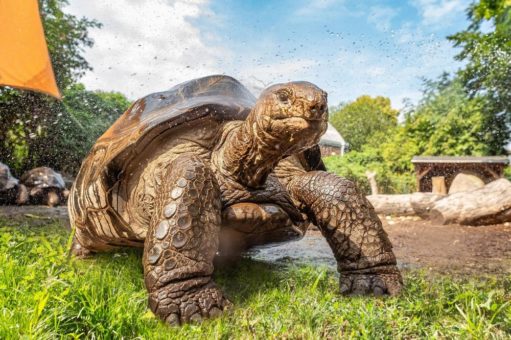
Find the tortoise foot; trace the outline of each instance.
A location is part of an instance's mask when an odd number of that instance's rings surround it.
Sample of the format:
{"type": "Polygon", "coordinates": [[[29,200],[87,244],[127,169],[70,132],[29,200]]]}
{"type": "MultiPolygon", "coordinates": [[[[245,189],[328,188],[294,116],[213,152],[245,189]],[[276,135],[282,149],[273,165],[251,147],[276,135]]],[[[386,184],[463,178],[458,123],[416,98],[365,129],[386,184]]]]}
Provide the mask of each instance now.
{"type": "Polygon", "coordinates": [[[377,267],[362,270],[342,272],[340,279],[340,290],[342,295],[373,295],[377,296],[382,295],[389,295],[393,296],[399,294],[403,286],[403,281],[400,273],[398,269],[395,265],[389,265],[385,266],[377,267]]]}
{"type": "Polygon", "coordinates": [[[227,309],[232,306],[231,302],[225,298],[221,290],[216,287],[214,283],[211,282],[199,288],[188,291],[182,291],[189,283],[187,281],[177,284],[173,284],[162,288],[150,294],[149,299],[149,304],[152,311],[163,320],[169,324],[178,326],[184,323],[198,323],[205,319],[218,317],[227,309]]]}
{"type": "Polygon", "coordinates": [[[70,253],[77,258],[83,259],[86,258],[92,257],[94,254],[94,252],[81,245],[79,242],[77,242],[76,238],[74,238],[70,249],[70,253]]]}
{"type": "Polygon", "coordinates": [[[52,190],[53,191],[49,191],[46,198],[46,202],[49,207],[54,207],[59,205],[61,200],[58,193],[52,190]]]}

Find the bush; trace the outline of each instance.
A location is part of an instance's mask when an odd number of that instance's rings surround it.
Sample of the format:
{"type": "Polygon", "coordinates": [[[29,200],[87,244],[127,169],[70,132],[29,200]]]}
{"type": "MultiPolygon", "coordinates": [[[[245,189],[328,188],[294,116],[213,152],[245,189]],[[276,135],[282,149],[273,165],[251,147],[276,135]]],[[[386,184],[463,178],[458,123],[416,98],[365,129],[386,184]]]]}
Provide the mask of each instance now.
{"type": "Polygon", "coordinates": [[[365,171],[375,171],[380,193],[392,194],[397,193],[410,193],[416,190],[414,171],[411,159],[416,155],[438,156],[442,155],[463,156],[481,156],[502,154],[504,145],[508,139],[509,133],[503,117],[496,117],[488,111],[488,99],[481,97],[468,97],[458,78],[450,79],[448,75],[443,75],[438,81],[426,81],[421,102],[404,113],[404,121],[396,127],[374,132],[369,137],[365,137],[365,143],[359,149],[348,152],[344,157],[334,156],[325,158],[326,168],[339,175],[356,181],[365,193],[371,193],[365,171]]]}
{"type": "Polygon", "coordinates": [[[110,92],[96,91],[87,91],[82,84],[75,84],[65,91],[62,102],[37,93],[7,89],[0,90],[0,124],[6,128],[0,130],[0,160],[8,165],[16,176],[20,177],[23,172],[39,166],[49,166],[57,170],[73,175],[77,172],[83,159],[98,137],[127,109],[129,102],[122,94],[110,92]],[[33,113],[33,102],[37,103],[37,110],[33,113]]]}
{"type": "Polygon", "coordinates": [[[362,152],[352,151],[343,157],[339,156],[330,156],[323,159],[328,170],[338,175],[349,179],[357,183],[357,184],[364,194],[371,194],[370,186],[366,175],[366,171],[374,171],[376,174],[376,180],[378,184],[379,193],[384,194],[411,193],[416,191],[416,184],[413,172],[398,173],[389,168],[385,160],[375,153],[371,154],[366,150],[362,152]]]}

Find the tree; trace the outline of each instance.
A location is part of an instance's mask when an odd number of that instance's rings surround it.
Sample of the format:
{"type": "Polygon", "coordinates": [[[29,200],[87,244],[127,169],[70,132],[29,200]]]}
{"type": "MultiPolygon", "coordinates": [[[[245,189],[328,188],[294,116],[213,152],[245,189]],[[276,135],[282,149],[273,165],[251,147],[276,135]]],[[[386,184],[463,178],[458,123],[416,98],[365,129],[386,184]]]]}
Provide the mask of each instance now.
{"type": "Polygon", "coordinates": [[[379,96],[374,98],[365,95],[358,97],[355,101],[342,106],[332,114],[330,120],[332,124],[341,134],[349,144],[351,150],[361,150],[362,146],[370,141],[375,144],[379,143],[387,131],[397,125],[397,118],[399,111],[392,108],[391,103],[389,98],[379,96]]]}
{"type": "MultiPolygon", "coordinates": [[[[56,161],[48,155],[53,152],[54,145],[58,145],[59,136],[56,132],[57,127],[64,129],[73,127],[73,121],[66,110],[64,104],[44,94],[3,87],[0,91],[0,123],[3,128],[0,131],[0,160],[11,166],[17,175],[30,168],[43,165],[53,165],[56,161]]],[[[88,37],[88,29],[101,26],[98,22],[84,18],[79,19],[74,16],[63,12],[62,7],[67,4],[67,0],[40,0],[39,5],[47,43],[58,86],[64,93],[90,66],[81,55],[83,48],[92,46],[93,41],[88,37]]]]}
{"type": "Polygon", "coordinates": [[[488,112],[487,98],[481,96],[469,97],[466,93],[461,80],[444,75],[437,80],[424,82],[423,97],[419,104],[405,112],[405,120],[395,128],[388,129],[386,134],[378,136],[378,144],[370,139],[358,150],[351,151],[344,157],[330,157],[325,160],[328,169],[340,175],[357,181],[364,192],[369,193],[369,185],[365,175],[367,169],[375,172],[381,193],[403,193],[412,192],[416,189],[411,160],[414,155],[494,155],[503,153],[503,146],[509,133],[504,117],[488,112]]]}
{"type": "Polygon", "coordinates": [[[76,16],[63,12],[62,8],[68,4],[68,0],[39,0],[39,5],[47,44],[55,74],[58,87],[63,90],[77,81],[88,70],[92,70],[89,64],[82,56],[83,49],[89,47],[93,47],[93,41],[88,34],[88,30],[92,28],[98,28],[102,25],[95,20],[90,20],[84,17],[78,19],[76,16]]]}
{"type": "MultiPolygon", "coordinates": [[[[426,81],[422,100],[414,110],[406,115],[403,134],[412,139],[416,145],[416,154],[429,155],[498,155],[504,152],[503,148],[509,135],[509,131],[504,117],[493,113],[488,97],[479,95],[472,97],[467,96],[461,80],[456,77],[451,79],[448,75],[444,74],[438,81],[426,81]]],[[[402,141],[395,141],[396,145],[402,145],[402,141]]]]}
{"type": "Polygon", "coordinates": [[[462,80],[471,95],[480,95],[488,98],[487,106],[496,115],[507,115],[508,120],[511,121],[511,0],[481,0],[474,3],[468,8],[467,12],[470,23],[469,27],[465,30],[448,37],[456,47],[462,47],[461,52],[455,57],[468,63],[459,73],[462,80]],[[489,24],[491,29],[483,28],[483,24],[489,24]]]}
{"type": "Polygon", "coordinates": [[[87,91],[83,84],[74,84],[65,91],[64,96],[64,104],[66,115],[60,125],[56,127],[58,138],[54,143],[48,153],[58,166],[58,169],[71,174],[75,174],[78,170],[82,161],[99,136],[103,134],[128,107],[130,103],[125,96],[117,92],[91,91],[87,91]]]}

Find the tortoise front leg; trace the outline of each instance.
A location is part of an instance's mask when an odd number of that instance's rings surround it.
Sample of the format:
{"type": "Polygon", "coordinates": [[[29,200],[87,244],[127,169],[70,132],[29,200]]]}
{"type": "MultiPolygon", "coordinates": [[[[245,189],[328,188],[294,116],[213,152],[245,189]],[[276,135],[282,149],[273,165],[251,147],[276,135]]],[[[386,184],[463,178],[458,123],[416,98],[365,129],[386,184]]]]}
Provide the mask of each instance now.
{"type": "Polygon", "coordinates": [[[149,306],[156,315],[171,324],[179,324],[184,322],[199,321],[203,318],[218,316],[229,303],[211,279],[213,271],[213,260],[217,251],[220,226],[220,194],[218,186],[212,173],[199,158],[193,155],[181,155],[169,164],[167,173],[163,179],[155,200],[155,213],[145,239],[143,262],[146,287],[149,293],[149,306]]]}
{"type": "Polygon", "coordinates": [[[304,211],[308,213],[311,219],[319,228],[332,249],[338,264],[338,270],[341,275],[340,282],[341,294],[363,294],[372,293],[376,295],[385,294],[395,295],[400,291],[403,283],[401,275],[397,267],[391,244],[374,209],[354,183],[338,176],[321,171],[313,171],[293,177],[288,184],[288,188],[293,198],[300,202],[304,211]]]}
{"type": "Polygon", "coordinates": [[[50,189],[47,193],[45,199],[45,203],[50,207],[58,206],[60,204],[61,200],[60,201],[60,196],[56,189],[50,189]]]}

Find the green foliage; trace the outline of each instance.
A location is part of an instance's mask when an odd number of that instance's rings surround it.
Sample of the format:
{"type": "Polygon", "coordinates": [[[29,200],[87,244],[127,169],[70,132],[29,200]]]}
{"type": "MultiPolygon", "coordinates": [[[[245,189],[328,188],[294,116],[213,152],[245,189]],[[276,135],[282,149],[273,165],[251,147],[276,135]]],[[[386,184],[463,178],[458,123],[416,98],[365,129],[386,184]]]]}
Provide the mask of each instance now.
{"type": "Polygon", "coordinates": [[[81,77],[86,71],[91,69],[91,67],[81,54],[85,47],[92,47],[93,41],[88,35],[89,28],[98,28],[102,26],[99,22],[85,18],[77,18],[76,16],[63,12],[62,8],[68,4],[68,0],[39,0],[39,4],[46,40],[52,63],[58,87],[62,90],[66,89],[81,77]]]}
{"type": "Polygon", "coordinates": [[[504,118],[494,115],[488,108],[488,99],[480,96],[470,97],[466,94],[463,86],[459,78],[449,79],[448,75],[444,75],[437,81],[426,81],[423,99],[415,109],[407,114],[406,121],[404,125],[404,134],[413,140],[417,146],[417,153],[423,155],[472,155],[476,156],[483,155],[498,155],[504,153],[503,146],[508,138],[509,131],[504,118]]]}
{"type": "Polygon", "coordinates": [[[379,137],[383,137],[389,128],[396,127],[399,112],[391,107],[390,99],[379,96],[374,98],[366,95],[359,97],[353,102],[343,105],[331,114],[330,121],[332,124],[348,142],[351,150],[361,150],[362,146],[370,140],[376,145],[379,141],[379,137]]]}
{"type": "Polygon", "coordinates": [[[40,101],[42,95],[36,93],[16,91],[14,95],[16,99],[10,100],[8,96],[0,96],[0,123],[7,128],[0,129],[0,159],[11,167],[15,175],[19,176],[25,171],[38,166],[46,165],[70,174],[75,174],[78,170],[81,162],[95,141],[129,106],[128,100],[121,94],[112,92],[94,91],[87,91],[82,84],[74,84],[64,91],[63,101],[46,100],[40,101]],[[32,99],[37,102],[37,111],[31,113],[32,105],[32,99]]]}
{"type": "Polygon", "coordinates": [[[495,115],[504,114],[511,122],[511,2],[507,0],[480,0],[472,4],[467,11],[470,24],[467,29],[448,37],[456,47],[461,47],[461,51],[456,58],[467,62],[466,66],[460,71],[460,75],[466,87],[472,95],[478,94],[488,99],[489,108],[495,115]],[[490,30],[481,29],[482,25],[491,26],[490,30]]]}
{"type": "MultiPolygon", "coordinates": [[[[376,147],[364,146],[363,151],[354,151],[347,153],[345,157],[333,156],[327,157],[323,159],[328,170],[357,183],[358,187],[366,194],[371,194],[370,186],[367,177],[366,172],[371,171],[376,173],[376,180],[378,185],[379,193],[387,194],[400,193],[411,193],[416,190],[415,175],[409,171],[405,172],[398,172],[392,169],[392,163],[388,162],[382,155],[380,150],[376,147]]],[[[400,153],[391,153],[395,155],[400,153]]]]}
{"type": "Polygon", "coordinates": [[[75,260],[67,255],[70,239],[69,233],[60,226],[53,224],[37,228],[0,221],[0,334],[1,339],[24,338],[48,339],[67,338],[221,339],[234,338],[504,338],[511,336],[511,277],[503,275],[485,278],[454,278],[450,276],[427,276],[416,271],[405,273],[405,291],[398,298],[346,298],[338,295],[338,276],[329,269],[310,266],[279,266],[248,259],[229,267],[217,270],[215,279],[234,303],[234,310],[218,319],[172,329],[156,319],[147,307],[147,294],[143,284],[143,272],[140,252],[134,250],[99,255],[89,260],[75,260]]]}
{"type": "Polygon", "coordinates": [[[454,155],[458,156],[469,155],[499,155],[504,152],[503,147],[509,135],[509,131],[504,118],[487,111],[487,98],[478,96],[468,97],[459,78],[451,79],[445,74],[438,81],[426,81],[424,85],[423,98],[416,107],[412,107],[406,112],[404,122],[393,128],[389,128],[384,135],[378,134],[374,142],[370,136],[360,150],[351,151],[343,157],[333,156],[324,160],[328,169],[340,175],[356,181],[365,193],[370,193],[365,171],[375,171],[380,193],[407,193],[416,191],[415,182],[411,160],[415,155],[454,155]]]}
{"type": "Polygon", "coordinates": [[[122,94],[115,92],[93,91],[87,91],[82,84],[75,84],[68,89],[65,93],[63,102],[69,124],[65,126],[60,132],[57,144],[53,146],[54,158],[58,159],[59,169],[73,174],[76,173],[82,161],[94,143],[115,121],[129,106],[129,102],[122,94]]]}
{"type": "Polygon", "coordinates": [[[84,86],[75,82],[90,66],[81,55],[84,48],[92,46],[93,42],[88,35],[88,29],[101,26],[96,21],[76,17],[62,11],[62,7],[68,3],[64,0],[40,0],[39,4],[48,47],[59,87],[63,93],[63,103],[46,95],[29,91],[23,91],[4,87],[0,89],[0,126],[0,160],[10,166],[16,176],[20,176],[23,172],[34,167],[46,165],[71,174],[75,174],[83,158],[95,140],[128,106],[127,98],[118,93],[86,91],[84,86]]]}
{"type": "MultiPolygon", "coordinates": [[[[405,121],[395,128],[385,119],[378,121],[378,117],[392,117],[384,114],[369,116],[366,112],[377,112],[376,108],[363,110],[364,105],[354,103],[344,106],[332,116],[332,123],[354,148],[345,159],[329,158],[326,163],[330,170],[356,181],[368,193],[368,184],[365,175],[366,170],[376,171],[378,183],[384,193],[408,192],[413,187],[411,158],[415,155],[499,155],[505,153],[504,146],[509,139],[511,119],[511,0],[479,0],[468,7],[468,15],[471,24],[466,30],[448,37],[462,51],[455,57],[468,63],[452,78],[445,74],[435,81],[426,81],[422,99],[417,106],[404,113],[405,121]],[[375,120],[381,129],[373,127],[375,120]],[[484,23],[488,28],[482,28],[484,23]]],[[[364,96],[366,102],[370,99],[364,96]]]]}

